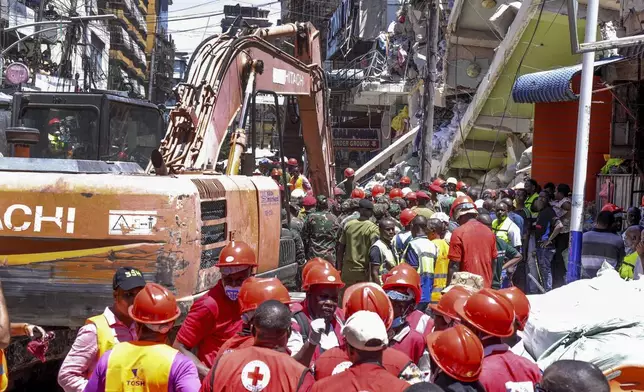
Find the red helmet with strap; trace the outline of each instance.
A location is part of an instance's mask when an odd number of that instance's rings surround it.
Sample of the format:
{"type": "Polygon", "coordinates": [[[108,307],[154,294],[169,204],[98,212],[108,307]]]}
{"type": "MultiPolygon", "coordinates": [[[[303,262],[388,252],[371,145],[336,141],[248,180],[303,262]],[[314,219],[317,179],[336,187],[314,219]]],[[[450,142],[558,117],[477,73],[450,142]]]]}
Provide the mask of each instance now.
{"type": "Polygon", "coordinates": [[[355,173],[354,169],[350,168],[346,168],[344,171],[344,174],[345,178],[349,178],[354,177],[355,173]]]}
{"type": "Polygon", "coordinates": [[[482,363],[484,356],[484,352],[482,344],[479,339],[473,332],[463,325],[457,325],[444,331],[434,332],[426,337],[427,348],[433,360],[438,366],[443,371],[449,376],[461,382],[475,382],[478,378],[482,370],[482,363]]]}
{"type": "Polygon", "coordinates": [[[343,308],[346,319],[359,310],[370,311],[378,314],[385,324],[386,328],[389,329],[393,322],[393,308],[387,295],[381,287],[377,284],[369,282],[364,282],[355,284],[346,289],[343,298],[343,308]]]}
{"type": "Polygon", "coordinates": [[[402,190],[399,188],[394,188],[390,190],[389,194],[389,198],[392,199],[398,197],[402,198],[403,196],[402,190]]]}
{"type": "Polygon", "coordinates": [[[441,298],[437,304],[429,304],[429,306],[433,312],[453,319],[460,320],[460,317],[456,311],[454,304],[460,300],[468,298],[475,292],[463,286],[457,285],[450,288],[447,292],[443,294],[441,298]]]}
{"type": "Polygon", "coordinates": [[[403,262],[395,267],[387,274],[383,276],[384,283],[382,287],[384,290],[411,289],[414,294],[415,302],[418,304],[421,298],[421,293],[420,276],[416,269],[407,263],[403,262]]]}
{"type": "Polygon", "coordinates": [[[473,209],[471,208],[476,208],[474,203],[470,197],[468,196],[458,196],[454,201],[450,210],[450,216],[454,217],[454,212],[458,209],[462,208],[473,209]]]}
{"type": "Polygon", "coordinates": [[[147,283],[141,291],[136,296],[132,305],[128,308],[128,313],[133,320],[139,323],[146,324],[165,324],[174,321],[180,316],[181,312],[177,304],[174,294],[164,287],[156,283],[147,283]]]}
{"type": "Polygon", "coordinates": [[[330,262],[322,258],[318,257],[315,257],[307,261],[302,269],[302,281],[306,281],[306,276],[310,270],[314,267],[319,266],[321,266],[325,268],[334,268],[330,262]]]}
{"type": "Polygon", "coordinates": [[[329,268],[321,265],[315,265],[308,270],[302,284],[302,290],[306,292],[314,285],[318,285],[333,286],[339,288],[346,286],[342,281],[340,274],[334,267],[329,268]]]}
{"type": "Polygon", "coordinates": [[[400,218],[399,216],[400,221],[403,226],[404,227],[408,227],[411,222],[417,215],[417,213],[412,210],[408,208],[405,208],[400,214],[400,218]]]}
{"type": "Polygon", "coordinates": [[[515,313],[513,305],[505,296],[491,289],[482,289],[466,299],[461,299],[456,302],[454,306],[462,322],[466,322],[476,329],[488,335],[499,337],[510,337],[514,332],[515,313]]]}
{"type": "Polygon", "coordinates": [[[385,194],[386,190],[385,187],[379,184],[377,184],[373,186],[371,190],[372,196],[372,197],[376,198],[375,197],[385,194]]]}

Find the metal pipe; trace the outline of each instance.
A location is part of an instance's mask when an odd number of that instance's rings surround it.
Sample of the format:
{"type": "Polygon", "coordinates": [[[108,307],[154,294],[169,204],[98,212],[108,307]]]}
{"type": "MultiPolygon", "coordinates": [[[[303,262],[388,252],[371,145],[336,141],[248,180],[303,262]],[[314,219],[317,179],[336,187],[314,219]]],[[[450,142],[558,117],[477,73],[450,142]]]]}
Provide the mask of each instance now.
{"type": "MultiPolygon", "coordinates": [[[[583,53],[581,82],[577,124],[577,131],[572,203],[570,249],[570,256],[567,271],[567,283],[580,279],[581,271],[581,255],[583,232],[584,189],[586,184],[590,130],[591,109],[594,75],[595,52],[583,53]]],[[[599,0],[588,0],[585,33],[585,43],[593,43],[596,39],[599,4],[599,0]]]]}
{"type": "Polygon", "coordinates": [[[256,73],[255,62],[252,62],[250,72],[246,86],[241,110],[239,116],[238,125],[231,139],[231,148],[229,154],[228,163],[226,169],[226,175],[235,175],[239,173],[241,158],[246,146],[245,128],[248,109],[251,100],[254,94],[256,73]]]}
{"type": "Polygon", "coordinates": [[[25,36],[13,43],[3,50],[0,54],[0,56],[4,56],[7,52],[20,43],[33,36],[39,34],[50,31],[56,30],[60,27],[59,26],[55,26],[57,27],[54,27],[38,31],[36,31],[33,33],[25,36]]]}
{"type": "Polygon", "coordinates": [[[256,31],[255,35],[256,35],[262,38],[267,38],[271,37],[274,38],[278,37],[291,36],[296,34],[301,27],[294,23],[290,23],[283,25],[267,28],[261,28],[256,31]]]}

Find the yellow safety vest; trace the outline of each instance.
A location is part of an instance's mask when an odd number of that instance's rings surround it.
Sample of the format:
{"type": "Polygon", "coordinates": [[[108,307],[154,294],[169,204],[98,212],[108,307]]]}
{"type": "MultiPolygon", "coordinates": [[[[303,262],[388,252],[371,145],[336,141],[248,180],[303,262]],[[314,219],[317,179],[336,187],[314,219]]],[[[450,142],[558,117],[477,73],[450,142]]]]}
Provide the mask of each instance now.
{"type": "Polygon", "coordinates": [[[98,357],[100,358],[105,352],[110,350],[115,346],[116,342],[113,331],[104,315],[102,314],[100,315],[94,316],[86,320],[86,325],[91,323],[96,326],[97,336],[98,357]]]}
{"type": "Polygon", "coordinates": [[[292,191],[296,189],[300,189],[304,191],[306,190],[303,187],[303,180],[304,178],[301,174],[297,179],[293,178],[292,177],[289,181],[289,185],[290,191],[292,191]]]}
{"type": "Polygon", "coordinates": [[[431,303],[435,304],[439,302],[442,296],[442,292],[445,288],[447,284],[448,271],[449,267],[449,261],[448,257],[449,251],[449,244],[443,239],[435,239],[431,241],[438,247],[438,253],[434,269],[434,280],[431,297],[431,303]]]}
{"type": "Polygon", "coordinates": [[[492,229],[495,234],[498,238],[511,245],[512,245],[509,236],[509,230],[508,226],[511,224],[511,220],[507,217],[503,222],[499,222],[496,218],[492,223],[492,229]]]}
{"type": "MultiPolygon", "coordinates": [[[[421,278],[421,292],[425,291],[422,282],[427,278],[434,279],[434,266],[438,251],[437,246],[426,237],[416,237],[411,240],[407,246],[403,254],[402,261],[409,263],[408,254],[409,250],[413,249],[418,258],[418,263],[417,270],[421,278]]],[[[431,301],[431,294],[428,299],[421,297],[421,301],[431,301]]],[[[433,288],[433,283],[432,286],[429,290],[431,292],[433,288]]]]}
{"type": "Polygon", "coordinates": [[[536,193],[532,195],[525,201],[524,206],[530,211],[531,215],[531,217],[536,219],[538,215],[538,212],[532,212],[532,206],[534,202],[538,197],[538,194],[536,193]]]}
{"type": "Polygon", "coordinates": [[[621,278],[627,280],[633,280],[634,276],[634,270],[637,262],[638,252],[633,252],[630,254],[625,256],[623,261],[620,265],[619,272],[621,278]]]}
{"type": "Polygon", "coordinates": [[[136,341],[120,343],[114,346],[109,357],[105,381],[105,392],[168,392],[169,377],[172,364],[178,352],[177,350],[165,344],[153,342],[136,341]]]}
{"type": "Polygon", "coordinates": [[[399,264],[399,261],[397,255],[381,241],[379,240],[372,245],[372,248],[375,247],[380,251],[381,259],[383,262],[380,266],[379,270],[380,284],[383,284],[382,280],[382,276],[388,271],[385,266],[385,262],[386,262],[395,266],[399,264]]]}
{"type": "Polygon", "coordinates": [[[0,360],[2,361],[2,365],[0,368],[0,392],[3,392],[7,390],[8,386],[8,374],[7,363],[5,354],[4,350],[0,350],[0,360]]]}

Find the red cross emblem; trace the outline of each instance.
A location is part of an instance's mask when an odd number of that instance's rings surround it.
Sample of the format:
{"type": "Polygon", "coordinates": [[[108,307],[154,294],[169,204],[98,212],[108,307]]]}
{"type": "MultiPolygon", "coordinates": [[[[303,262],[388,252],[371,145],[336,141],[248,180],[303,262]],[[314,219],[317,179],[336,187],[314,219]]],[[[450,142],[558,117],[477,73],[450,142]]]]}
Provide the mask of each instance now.
{"type": "Polygon", "coordinates": [[[270,380],[270,370],[266,364],[259,360],[253,360],[245,365],[241,373],[241,381],[246,390],[253,392],[259,392],[266,388],[270,380]]]}

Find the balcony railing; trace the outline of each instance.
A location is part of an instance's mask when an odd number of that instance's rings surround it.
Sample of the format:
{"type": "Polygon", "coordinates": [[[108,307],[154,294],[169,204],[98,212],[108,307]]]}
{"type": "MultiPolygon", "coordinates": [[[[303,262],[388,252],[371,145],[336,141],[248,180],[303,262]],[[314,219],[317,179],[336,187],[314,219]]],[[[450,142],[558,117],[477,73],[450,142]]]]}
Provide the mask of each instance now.
{"type": "Polygon", "coordinates": [[[349,62],[345,67],[327,72],[329,88],[334,89],[350,89],[365,81],[377,80],[386,68],[387,62],[384,54],[375,49],[349,62]]]}

